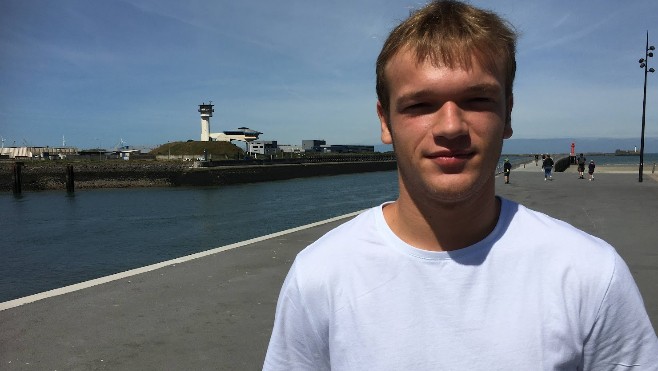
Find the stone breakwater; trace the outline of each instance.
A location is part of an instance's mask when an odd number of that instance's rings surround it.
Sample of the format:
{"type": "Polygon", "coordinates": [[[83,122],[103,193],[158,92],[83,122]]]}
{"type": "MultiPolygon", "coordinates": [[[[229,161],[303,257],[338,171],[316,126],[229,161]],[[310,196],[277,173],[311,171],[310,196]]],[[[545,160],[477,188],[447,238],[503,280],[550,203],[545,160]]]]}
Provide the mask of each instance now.
{"type": "MultiPolygon", "coordinates": [[[[135,162],[118,160],[116,161],[68,163],[29,161],[23,163],[21,174],[23,191],[48,190],[66,190],[66,165],[72,165],[74,170],[75,189],[146,187],[197,186],[208,186],[258,182],[318,176],[323,176],[378,171],[396,170],[396,161],[327,162],[323,163],[280,164],[237,166],[225,166],[201,168],[191,168],[190,163],[168,162],[135,162]]],[[[0,163],[0,191],[8,192],[12,190],[13,180],[13,162],[0,163]]]]}
{"type": "MultiPolygon", "coordinates": [[[[66,165],[72,165],[74,170],[75,188],[79,189],[171,186],[173,177],[184,170],[190,164],[171,163],[115,161],[93,162],[60,162],[38,161],[24,161],[22,167],[22,190],[49,190],[66,189],[66,165]]],[[[13,184],[13,161],[0,164],[0,191],[10,191],[13,184]]]]}

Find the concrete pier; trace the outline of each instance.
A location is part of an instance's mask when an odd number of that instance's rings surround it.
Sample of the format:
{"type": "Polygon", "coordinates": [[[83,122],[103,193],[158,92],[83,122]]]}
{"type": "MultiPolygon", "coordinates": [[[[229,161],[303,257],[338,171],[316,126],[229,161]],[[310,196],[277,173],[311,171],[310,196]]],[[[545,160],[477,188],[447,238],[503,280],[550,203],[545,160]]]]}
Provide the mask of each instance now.
{"type": "MultiPolygon", "coordinates": [[[[257,370],[261,368],[270,334],[276,301],[281,284],[296,253],[330,229],[354,216],[349,216],[252,240],[203,253],[74,286],[0,304],[0,369],[5,370],[257,370]]],[[[572,224],[613,244],[629,265],[639,286],[655,328],[658,323],[658,184],[657,178],[646,171],[644,182],[638,183],[637,169],[606,169],[598,166],[594,181],[577,179],[575,169],[553,174],[553,181],[544,181],[543,173],[534,163],[512,170],[509,184],[504,184],[501,175],[496,180],[497,193],[572,224]]]]}

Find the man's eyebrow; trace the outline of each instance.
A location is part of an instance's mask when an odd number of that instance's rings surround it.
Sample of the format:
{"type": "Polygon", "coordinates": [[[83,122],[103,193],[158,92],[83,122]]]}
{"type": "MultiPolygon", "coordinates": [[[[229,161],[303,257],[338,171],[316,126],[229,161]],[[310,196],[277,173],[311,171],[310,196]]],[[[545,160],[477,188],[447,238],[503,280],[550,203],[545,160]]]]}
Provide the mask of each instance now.
{"type": "Polygon", "coordinates": [[[497,94],[502,93],[503,90],[501,85],[490,83],[481,83],[483,84],[478,84],[470,86],[465,89],[465,92],[471,93],[474,92],[479,92],[493,94],[497,94]]]}
{"type": "MultiPolygon", "coordinates": [[[[498,94],[502,93],[503,89],[500,85],[492,83],[483,83],[467,86],[457,94],[468,94],[477,93],[494,94],[498,94]]],[[[423,98],[428,97],[434,96],[441,93],[440,91],[436,91],[432,89],[423,89],[421,90],[413,91],[403,94],[396,98],[397,103],[412,101],[423,98]]]]}
{"type": "Polygon", "coordinates": [[[401,102],[410,101],[429,96],[436,95],[436,92],[432,90],[428,89],[425,89],[421,90],[413,91],[400,95],[396,100],[397,102],[401,102]]]}

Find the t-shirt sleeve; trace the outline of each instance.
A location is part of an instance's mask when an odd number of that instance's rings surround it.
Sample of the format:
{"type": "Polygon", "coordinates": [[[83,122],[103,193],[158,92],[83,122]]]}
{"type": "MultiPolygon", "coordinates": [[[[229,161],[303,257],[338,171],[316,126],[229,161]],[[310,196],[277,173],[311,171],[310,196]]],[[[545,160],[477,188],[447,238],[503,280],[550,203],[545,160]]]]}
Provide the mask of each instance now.
{"type": "Polygon", "coordinates": [[[605,295],[599,309],[597,317],[591,332],[586,341],[583,353],[583,365],[582,370],[658,370],[658,340],[647,313],[640,293],[627,266],[620,256],[615,253],[615,266],[605,295]]]}
{"type": "Polygon", "coordinates": [[[328,347],[318,334],[317,325],[312,319],[312,309],[304,302],[300,282],[299,272],[295,262],[285,280],[278,300],[273,330],[263,367],[263,370],[330,370],[329,362],[328,347]]]}

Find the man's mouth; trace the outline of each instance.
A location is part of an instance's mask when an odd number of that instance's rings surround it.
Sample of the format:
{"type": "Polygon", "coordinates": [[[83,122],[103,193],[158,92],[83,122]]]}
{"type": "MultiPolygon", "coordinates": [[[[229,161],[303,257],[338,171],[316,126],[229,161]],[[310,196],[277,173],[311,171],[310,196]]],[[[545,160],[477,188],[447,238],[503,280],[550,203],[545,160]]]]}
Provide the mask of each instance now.
{"type": "Polygon", "coordinates": [[[468,150],[461,150],[459,151],[439,151],[430,153],[427,157],[431,159],[436,159],[440,160],[444,159],[446,160],[455,159],[459,159],[466,160],[472,158],[475,152],[468,150]]]}

